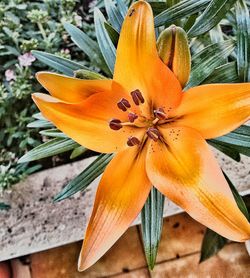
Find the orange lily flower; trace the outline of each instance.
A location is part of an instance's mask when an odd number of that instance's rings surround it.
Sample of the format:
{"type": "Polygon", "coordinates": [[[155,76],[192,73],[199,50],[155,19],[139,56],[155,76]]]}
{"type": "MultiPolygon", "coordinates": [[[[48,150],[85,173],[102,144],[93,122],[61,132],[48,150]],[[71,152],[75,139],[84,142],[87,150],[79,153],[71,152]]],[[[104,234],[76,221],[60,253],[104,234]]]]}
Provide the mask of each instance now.
{"type": "Polygon", "coordinates": [[[105,153],[116,153],[103,175],[97,191],[93,211],[89,222],[79,260],[79,270],[84,270],[93,264],[112,246],[131,224],[141,210],[153,185],[161,192],[191,215],[195,219],[223,236],[236,241],[244,241],[250,238],[250,225],[239,209],[228,185],[205,139],[221,136],[235,129],[250,118],[250,83],[238,84],[222,84],[204,85],[192,88],[184,92],[177,78],[159,58],[157,53],[152,10],[149,4],[143,1],[137,1],[129,10],[122,27],[117,52],[117,56],[113,80],[82,80],[51,73],[41,72],[36,75],[39,81],[52,95],[33,93],[33,99],[45,117],[51,121],[61,130],[80,144],[94,151],[105,153]]]}

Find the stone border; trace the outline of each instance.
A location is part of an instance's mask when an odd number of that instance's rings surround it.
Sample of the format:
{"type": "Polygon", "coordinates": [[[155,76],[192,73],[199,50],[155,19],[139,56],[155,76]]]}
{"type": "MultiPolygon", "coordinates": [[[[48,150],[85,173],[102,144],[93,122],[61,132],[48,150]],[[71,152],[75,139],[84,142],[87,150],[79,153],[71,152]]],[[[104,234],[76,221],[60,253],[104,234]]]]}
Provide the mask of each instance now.
{"type": "MultiPolygon", "coordinates": [[[[5,191],[0,200],[12,205],[10,211],[0,211],[0,221],[1,225],[0,230],[0,261],[29,254],[59,246],[80,240],[83,238],[84,231],[92,208],[95,192],[99,179],[95,180],[84,193],[79,193],[70,198],[59,203],[53,203],[53,197],[73,178],[92,162],[96,158],[89,158],[82,161],[57,167],[31,175],[25,181],[15,185],[11,192],[5,191]]],[[[216,152],[219,162],[237,187],[242,192],[250,189],[250,177],[249,173],[250,159],[244,156],[242,162],[238,163],[216,152]]],[[[182,211],[170,201],[166,200],[164,215],[169,216],[182,211]]],[[[141,219],[137,219],[133,224],[138,224],[141,219]]]]}

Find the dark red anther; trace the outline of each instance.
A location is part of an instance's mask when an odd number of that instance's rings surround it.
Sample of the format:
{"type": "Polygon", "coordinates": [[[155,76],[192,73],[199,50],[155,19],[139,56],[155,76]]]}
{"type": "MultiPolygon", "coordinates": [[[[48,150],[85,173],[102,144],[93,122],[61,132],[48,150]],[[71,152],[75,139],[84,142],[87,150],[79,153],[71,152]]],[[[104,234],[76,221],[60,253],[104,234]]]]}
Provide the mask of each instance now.
{"type": "Polygon", "coordinates": [[[164,108],[160,108],[156,110],[154,110],[154,113],[155,117],[159,119],[160,120],[165,120],[167,117],[164,110],[162,109],[164,108]]]}
{"type": "Polygon", "coordinates": [[[129,121],[132,123],[139,117],[134,113],[129,113],[128,116],[129,121]]]}
{"type": "Polygon", "coordinates": [[[126,110],[127,112],[127,109],[131,107],[131,106],[128,100],[127,100],[123,98],[117,103],[118,108],[125,112],[126,110]]]}
{"type": "Polygon", "coordinates": [[[145,101],[142,95],[142,94],[139,89],[137,89],[133,91],[132,90],[131,95],[133,100],[136,105],[140,105],[140,103],[144,103],[145,101]]]}
{"type": "Polygon", "coordinates": [[[128,138],[127,145],[131,147],[137,145],[141,144],[140,143],[140,140],[138,138],[131,136],[128,138]]]}
{"type": "Polygon", "coordinates": [[[161,136],[161,134],[158,129],[151,127],[152,128],[148,128],[147,132],[146,132],[149,138],[155,141],[157,141],[161,136]]]}
{"type": "Polygon", "coordinates": [[[110,119],[109,126],[112,130],[118,130],[122,128],[122,125],[120,120],[118,119],[112,119],[111,121],[110,119]]]}

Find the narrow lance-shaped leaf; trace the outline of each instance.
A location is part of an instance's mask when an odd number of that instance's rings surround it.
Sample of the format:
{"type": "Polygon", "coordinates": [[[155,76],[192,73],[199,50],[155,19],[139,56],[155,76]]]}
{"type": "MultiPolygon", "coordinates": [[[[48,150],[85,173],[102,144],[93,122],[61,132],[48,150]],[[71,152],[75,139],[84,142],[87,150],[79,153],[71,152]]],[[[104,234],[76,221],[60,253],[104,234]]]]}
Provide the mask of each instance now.
{"type": "Polygon", "coordinates": [[[157,255],[158,247],[161,235],[162,230],[163,214],[164,202],[165,198],[157,189],[153,187],[145,204],[141,212],[142,230],[142,235],[145,253],[145,254],[149,268],[152,270],[154,267],[157,255]]]}
{"type": "Polygon", "coordinates": [[[74,141],[70,139],[59,138],[55,138],[40,145],[36,147],[27,153],[19,159],[18,163],[22,163],[37,160],[55,155],[71,150],[79,146],[79,144],[74,141]]]}
{"type": "Polygon", "coordinates": [[[189,37],[194,37],[202,34],[210,30],[220,22],[221,20],[234,4],[237,0],[212,0],[208,6],[189,31],[188,34],[189,37]]]}
{"type": "Polygon", "coordinates": [[[93,181],[99,176],[102,174],[105,169],[107,165],[111,160],[113,156],[113,154],[100,154],[97,159],[93,162],[81,173],[75,178],[71,181],[68,184],[56,197],[55,195],[54,201],[57,202],[65,199],[68,198],[78,192],[81,191],[85,190],[88,186],[93,181]]]}
{"type": "Polygon", "coordinates": [[[70,156],[70,159],[76,159],[74,158],[78,157],[87,151],[88,150],[84,147],[82,146],[78,146],[80,147],[75,148],[72,152],[70,156]]]}
{"type": "Polygon", "coordinates": [[[43,130],[39,132],[41,135],[49,137],[62,138],[67,138],[69,137],[62,132],[57,129],[53,128],[54,129],[43,130]]]}
{"type": "Polygon", "coordinates": [[[216,68],[202,83],[204,84],[219,83],[235,83],[239,82],[239,78],[237,73],[237,69],[236,62],[230,62],[216,68]]]}
{"type": "Polygon", "coordinates": [[[93,64],[94,64],[101,69],[107,74],[111,74],[108,68],[97,43],[93,40],[87,35],[78,28],[75,26],[67,22],[63,23],[64,27],[71,37],[72,41],[89,57],[93,64]]]}
{"type": "Polygon", "coordinates": [[[102,54],[111,72],[113,72],[116,58],[116,50],[112,42],[106,29],[104,24],[106,21],[103,15],[99,9],[95,7],[94,12],[94,17],[96,34],[98,43],[102,54]]]}
{"type": "Polygon", "coordinates": [[[236,27],[237,49],[236,47],[237,55],[237,59],[238,73],[239,77],[242,82],[246,82],[250,81],[250,21],[249,10],[244,0],[238,0],[236,4],[236,23],[237,21],[236,27]]]}
{"type": "Polygon", "coordinates": [[[243,126],[226,135],[209,140],[217,144],[218,143],[224,146],[228,147],[241,153],[245,155],[250,156],[250,127],[246,125],[243,125],[243,126]]]}
{"type": "Polygon", "coordinates": [[[119,34],[111,25],[106,22],[104,23],[105,29],[106,29],[111,40],[114,46],[117,47],[119,38],[119,34]]]}
{"type": "Polygon", "coordinates": [[[216,68],[225,62],[225,58],[226,58],[231,54],[235,47],[234,41],[230,40],[228,40],[223,42],[210,45],[205,48],[199,52],[193,57],[192,62],[193,65],[189,81],[185,89],[196,86],[202,83],[215,69],[216,68]]]}
{"type": "Polygon", "coordinates": [[[207,4],[207,3],[211,2],[208,0],[184,0],[171,7],[162,12],[155,17],[155,26],[158,27],[162,25],[171,23],[175,21],[177,19],[182,18],[186,16],[189,16],[198,12],[205,8],[207,4]]]}
{"type": "Polygon", "coordinates": [[[116,30],[116,31],[120,32],[121,27],[124,19],[124,17],[120,9],[116,6],[112,0],[104,0],[104,2],[107,14],[108,14],[109,21],[111,24],[116,30]]]}
{"type": "Polygon", "coordinates": [[[85,69],[86,71],[86,67],[78,63],[72,61],[68,59],[60,57],[50,53],[39,51],[33,50],[32,53],[38,60],[47,65],[60,72],[69,76],[73,76],[75,71],[79,69],[85,69]]]}
{"type": "Polygon", "coordinates": [[[207,228],[202,242],[201,253],[200,259],[200,263],[206,260],[216,254],[224,247],[227,242],[227,239],[221,236],[215,232],[207,228]]]}
{"type": "Polygon", "coordinates": [[[213,147],[222,152],[226,155],[238,162],[240,161],[240,156],[239,152],[231,148],[229,147],[231,146],[226,146],[217,141],[215,142],[211,140],[207,140],[208,143],[213,147]]]}

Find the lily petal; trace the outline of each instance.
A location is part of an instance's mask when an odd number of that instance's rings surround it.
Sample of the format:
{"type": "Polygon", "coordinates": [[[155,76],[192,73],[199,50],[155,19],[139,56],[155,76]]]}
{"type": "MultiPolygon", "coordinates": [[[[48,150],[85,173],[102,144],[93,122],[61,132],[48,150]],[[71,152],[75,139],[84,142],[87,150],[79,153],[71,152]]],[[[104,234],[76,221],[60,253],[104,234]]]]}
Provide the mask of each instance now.
{"type": "Polygon", "coordinates": [[[140,153],[138,153],[138,148],[132,147],[128,150],[118,153],[108,166],[105,171],[98,188],[95,200],[93,211],[89,222],[79,260],[79,270],[82,271],[86,269],[95,263],[118,239],[126,230],[140,212],[146,200],[151,188],[151,185],[147,177],[145,167],[145,162],[146,150],[144,150],[140,153]]]}
{"type": "Polygon", "coordinates": [[[123,85],[129,93],[137,89],[139,89],[147,100],[150,105],[153,101],[153,107],[158,108],[163,106],[167,109],[175,107],[179,104],[181,97],[181,85],[175,76],[160,59],[157,52],[155,35],[153,14],[150,5],[145,1],[138,1],[131,6],[124,21],[121,31],[117,51],[117,56],[114,74],[114,80],[123,85]]]}
{"type": "Polygon", "coordinates": [[[173,112],[173,116],[177,117],[176,125],[191,127],[199,131],[204,138],[208,139],[218,137],[228,133],[241,125],[250,118],[250,83],[243,83],[239,84],[216,84],[204,85],[192,88],[183,94],[182,102],[178,108],[173,112]]]}
{"type": "Polygon", "coordinates": [[[97,93],[106,92],[110,92],[112,84],[112,80],[104,79],[106,80],[84,80],[76,78],[66,76],[54,73],[46,72],[39,72],[35,75],[40,84],[53,96],[67,102],[76,103],[84,100],[93,94],[97,93]]]}
{"type": "Polygon", "coordinates": [[[44,116],[46,118],[55,124],[55,126],[66,134],[71,138],[80,144],[89,149],[99,152],[107,153],[112,152],[116,152],[127,147],[127,141],[129,136],[134,136],[140,140],[145,132],[144,128],[137,128],[130,126],[124,126],[119,130],[114,130],[109,127],[109,121],[114,118],[124,121],[128,121],[127,114],[117,108],[117,102],[125,95],[118,91],[114,93],[110,92],[98,93],[91,96],[86,100],[79,103],[70,103],[62,101],[49,95],[37,93],[32,95],[34,101],[44,116]]]}
{"type": "Polygon", "coordinates": [[[147,161],[146,168],[148,176],[154,186],[170,199],[185,210],[195,219],[223,236],[235,241],[244,241],[250,238],[250,225],[245,217],[238,208],[230,189],[212,153],[207,144],[200,134],[194,130],[189,128],[169,128],[160,130],[164,135],[164,142],[151,142],[151,148],[148,148],[147,161]]]}

